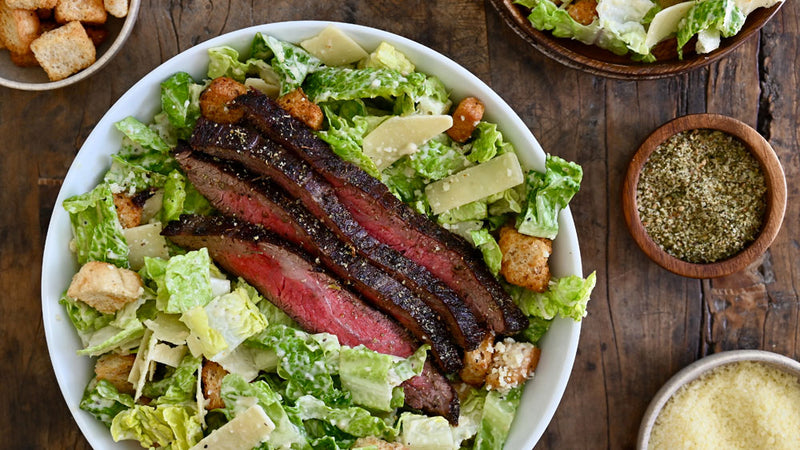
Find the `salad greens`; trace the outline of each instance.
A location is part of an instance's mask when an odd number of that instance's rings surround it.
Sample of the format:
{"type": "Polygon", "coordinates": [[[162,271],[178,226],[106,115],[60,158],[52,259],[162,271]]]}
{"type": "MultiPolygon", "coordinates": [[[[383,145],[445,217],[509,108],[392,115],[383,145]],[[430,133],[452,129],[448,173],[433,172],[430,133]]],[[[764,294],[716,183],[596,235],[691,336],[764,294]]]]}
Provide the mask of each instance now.
{"type": "MultiPolygon", "coordinates": [[[[133,359],[126,383],[116,384],[98,376],[88,383],[80,407],[108,426],[114,440],[133,439],[145,446],[185,450],[256,405],[275,425],[264,442],[253,442],[253,448],[342,449],[354,447],[360,437],[372,437],[404,443],[412,448],[502,448],[520,400],[522,387],[491,391],[460,385],[461,416],[457,427],[440,417],[429,417],[404,409],[403,382],[421,373],[430,347],[424,344],[408,359],[379,354],[363,346],[352,348],[340,345],[335,335],[307,333],[242,279],[230,279],[215,266],[206,249],[187,252],[170,244],[168,258],[157,257],[129,244],[114,203],[114,195],[146,196],[142,222],[159,233],[161,225],[186,213],[213,214],[213,208],[193,187],[169,153],[179,140],[189,137],[200,114],[199,95],[213,77],[227,76],[248,84],[288,92],[300,86],[325,114],[325,127],[317,133],[339,156],[382,180],[397,197],[478,247],[492,273],[499,277],[503,255],[494,233],[502,226],[516,226],[519,233],[552,240],[558,233],[558,215],[578,190],[582,175],[580,166],[549,155],[544,172],[528,171],[521,184],[468,202],[434,216],[424,190],[428,184],[516,151],[495,123],[480,121],[468,143],[453,142],[445,132],[423,143],[382,171],[362,150],[363,138],[389,117],[412,114],[437,115],[449,113],[453,101],[440,79],[417,71],[410,59],[386,42],[362,60],[346,66],[330,67],[301,47],[257,33],[246,58],[228,46],[209,49],[208,79],[198,80],[178,72],[161,83],[161,111],[146,123],[131,116],[115,124],[124,137],[101,183],[90,192],[67,199],[63,205],[69,214],[74,235],[72,246],[79,264],[100,260],[125,269],[136,270],[143,284],[140,297],[109,315],[65,294],[61,301],[84,346],[81,355],[110,357],[124,355],[133,359]],[[226,370],[219,393],[224,406],[207,412],[202,367],[213,362],[226,370]],[[137,253],[139,263],[132,267],[133,253],[137,253]]],[[[541,294],[513,285],[504,286],[530,319],[530,327],[516,339],[536,344],[556,316],[582,319],[596,276],[553,278],[550,289],[541,294]]]]}
{"type": "Polygon", "coordinates": [[[514,3],[527,8],[529,12],[528,19],[537,30],[551,31],[554,37],[575,39],[589,45],[595,45],[620,55],[629,54],[634,61],[653,62],[656,58],[651,51],[657,43],[669,37],[677,37],[677,49],[679,58],[683,59],[683,48],[696,35],[698,39],[694,50],[698,53],[708,53],[719,47],[721,37],[731,37],[739,32],[748,14],[758,7],[769,7],[784,0],[692,0],[686,1],[652,0],[597,0],[593,13],[594,19],[588,23],[576,11],[584,9],[588,2],[584,0],[557,1],[553,0],[515,0],[514,3]]]}

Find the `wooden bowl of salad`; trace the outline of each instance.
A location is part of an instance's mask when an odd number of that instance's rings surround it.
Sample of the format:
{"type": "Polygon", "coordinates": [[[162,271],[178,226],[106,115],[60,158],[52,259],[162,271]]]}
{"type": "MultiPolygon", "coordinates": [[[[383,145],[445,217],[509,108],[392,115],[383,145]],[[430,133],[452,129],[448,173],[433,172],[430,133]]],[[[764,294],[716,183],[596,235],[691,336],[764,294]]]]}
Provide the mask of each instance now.
{"type": "MultiPolygon", "coordinates": [[[[723,3],[715,0],[694,1],[656,0],[619,1],[615,0],[575,0],[568,2],[557,0],[490,0],[505,22],[529,44],[549,57],[569,67],[585,71],[595,75],[624,80],[639,79],[655,79],[673,76],[705,66],[727,55],[753,35],[776,14],[784,0],[736,0],[736,22],[720,27],[721,31],[709,26],[699,35],[697,31],[705,27],[697,21],[688,19],[697,3],[723,3]],[[638,28],[634,38],[627,39],[615,30],[624,27],[618,17],[634,17],[638,28]],[[679,39],[683,44],[679,53],[679,39]],[[620,5],[629,9],[621,11],[620,5]]],[[[711,13],[721,17],[724,11],[721,6],[712,9],[711,13]]]]}

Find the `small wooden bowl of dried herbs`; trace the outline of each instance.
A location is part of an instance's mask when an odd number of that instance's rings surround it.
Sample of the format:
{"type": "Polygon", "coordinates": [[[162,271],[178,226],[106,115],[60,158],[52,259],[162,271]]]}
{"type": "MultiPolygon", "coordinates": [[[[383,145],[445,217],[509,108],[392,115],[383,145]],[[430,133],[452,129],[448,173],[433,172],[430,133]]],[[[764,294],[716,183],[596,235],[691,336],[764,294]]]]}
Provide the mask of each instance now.
{"type": "Polygon", "coordinates": [[[760,257],[773,242],[783,221],[787,197],[785,176],[781,164],[769,143],[755,130],[741,121],[717,114],[695,114],[674,119],[654,131],[640,147],[630,163],[623,187],[623,208],[625,219],[632,236],[638,245],[653,261],[673,273],[692,278],[714,278],[740,271],[760,257]]]}

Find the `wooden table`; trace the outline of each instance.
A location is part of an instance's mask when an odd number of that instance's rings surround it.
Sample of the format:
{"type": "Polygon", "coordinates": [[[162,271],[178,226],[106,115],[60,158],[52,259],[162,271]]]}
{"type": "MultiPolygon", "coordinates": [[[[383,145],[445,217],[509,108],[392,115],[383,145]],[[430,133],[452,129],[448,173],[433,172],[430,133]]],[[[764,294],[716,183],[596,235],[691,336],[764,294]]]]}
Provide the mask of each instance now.
{"type": "Polygon", "coordinates": [[[199,42],[245,26],[285,20],[316,19],[350,22],[379,28],[411,38],[451,57],[490,84],[521,116],[547,151],[582,164],[586,181],[571,205],[579,234],[585,271],[597,270],[598,281],[584,326],[572,376],[558,411],[537,448],[632,448],[643,411],[656,390],[676,371],[704,355],[728,349],[758,348],[800,358],[800,157],[798,152],[800,112],[800,4],[791,0],[759,34],[722,61],[692,73],[658,81],[622,82],[591,76],[550,61],[530,47],[503,23],[488,2],[461,0],[407,1],[356,1],[273,0],[268,2],[144,0],[133,35],[119,55],[99,74],[69,89],[37,93],[0,89],[0,203],[4,209],[0,217],[0,449],[89,448],[66,408],[51,368],[43,332],[40,303],[40,265],[45,232],[60,183],[79,147],[110,105],[138,79],[165,60],[199,42]],[[698,281],[672,275],[648,260],[629,237],[620,210],[620,190],[626,165],[640,142],[657,126],[677,116],[701,112],[729,114],[754,126],[774,145],[788,177],[789,203],[782,231],[762,261],[740,273],[711,281],[698,281]]]}

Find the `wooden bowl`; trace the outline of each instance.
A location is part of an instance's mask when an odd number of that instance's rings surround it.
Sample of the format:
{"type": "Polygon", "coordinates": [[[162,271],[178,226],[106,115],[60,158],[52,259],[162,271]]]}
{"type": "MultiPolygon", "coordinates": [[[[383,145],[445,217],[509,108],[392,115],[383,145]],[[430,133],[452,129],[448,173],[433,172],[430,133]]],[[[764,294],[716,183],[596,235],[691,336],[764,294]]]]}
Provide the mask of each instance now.
{"type": "Polygon", "coordinates": [[[56,81],[50,81],[44,70],[40,67],[18,67],[12,63],[7,51],[0,52],[0,85],[15,89],[33,91],[40,91],[57,89],[65,87],[86,79],[104,67],[120,50],[132,32],[140,9],[141,0],[130,0],[128,14],[123,18],[116,18],[109,14],[105,27],[108,32],[108,37],[96,49],[96,60],[92,65],[66,78],[56,81]]]}
{"type": "Polygon", "coordinates": [[[694,278],[713,278],[723,276],[742,270],[762,255],[771,244],[778,233],[784,217],[787,198],[787,191],[785,177],[782,166],[770,144],[755,130],[746,124],[730,117],[716,114],[697,114],[685,116],[672,120],[654,131],[639,148],[629,165],[623,186],[622,204],[625,220],[631,234],[639,247],[655,262],[664,268],[679,275],[694,278]],[[637,188],[641,171],[653,151],[662,143],[675,134],[694,129],[710,129],[723,131],[739,139],[758,161],[764,174],[767,187],[767,205],[761,230],[755,240],[738,253],[727,259],[711,263],[692,263],[676,258],[665,251],[649,237],[641,221],[638,210],[637,199],[637,188]]]}
{"type": "Polygon", "coordinates": [[[698,54],[693,51],[694,38],[686,46],[691,52],[684,52],[684,60],[678,59],[676,51],[676,39],[669,39],[655,46],[652,53],[660,59],[652,63],[641,63],[632,61],[628,55],[617,55],[600,47],[587,45],[572,39],[555,37],[548,31],[540,31],[533,27],[528,19],[529,10],[519,5],[515,5],[512,0],[491,0],[492,4],[504,20],[512,29],[532,46],[551,58],[569,67],[581,70],[595,75],[618,79],[631,80],[654,79],[672,76],[705,66],[721,58],[731,52],[758,31],[782,6],[783,1],[769,8],[759,8],[748,15],[746,22],[738,34],[729,38],[723,38],[719,48],[707,54],[698,54]]]}
{"type": "Polygon", "coordinates": [[[649,404],[643,416],[638,433],[636,446],[637,450],[648,450],[650,437],[656,421],[659,415],[666,404],[679,389],[695,380],[724,365],[745,362],[757,362],[787,373],[800,379],[800,362],[783,355],[772,352],[760,350],[730,350],[704,357],[685,367],[670,378],[655,395],[649,404]]]}

